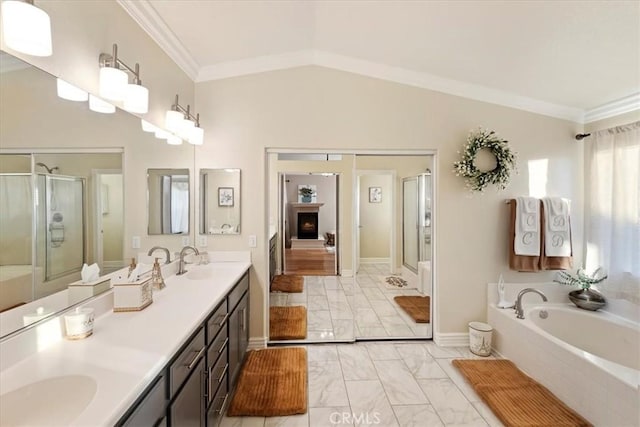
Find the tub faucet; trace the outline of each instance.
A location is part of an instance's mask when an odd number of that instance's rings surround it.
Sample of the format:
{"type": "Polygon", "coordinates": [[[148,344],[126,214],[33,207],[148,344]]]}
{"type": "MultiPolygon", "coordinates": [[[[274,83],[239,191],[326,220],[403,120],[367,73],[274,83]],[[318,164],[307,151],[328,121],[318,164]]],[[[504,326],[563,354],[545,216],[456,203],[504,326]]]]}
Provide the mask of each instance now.
{"type": "Polygon", "coordinates": [[[166,257],[164,265],[165,264],[169,264],[171,261],[170,257],[170,253],[168,249],[164,247],[157,246],[153,246],[148,252],[148,256],[151,256],[155,250],[161,250],[165,252],[166,257]]]}
{"type": "Polygon", "coordinates": [[[530,292],[536,293],[541,296],[544,302],[548,301],[547,297],[540,291],[536,289],[532,288],[525,288],[518,293],[517,298],[515,303],[515,307],[516,317],[519,319],[524,319],[524,314],[522,306],[522,297],[526,294],[530,292]]]}
{"type": "Polygon", "coordinates": [[[184,258],[188,250],[194,251],[193,252],[197,255],[199,255],[199,251],[194,247],[190,246],[184,246],[180,252],[179,259],[179,265],[177,275],[181,275],[187,272],[185,269],[185,263],[184,258]]]}

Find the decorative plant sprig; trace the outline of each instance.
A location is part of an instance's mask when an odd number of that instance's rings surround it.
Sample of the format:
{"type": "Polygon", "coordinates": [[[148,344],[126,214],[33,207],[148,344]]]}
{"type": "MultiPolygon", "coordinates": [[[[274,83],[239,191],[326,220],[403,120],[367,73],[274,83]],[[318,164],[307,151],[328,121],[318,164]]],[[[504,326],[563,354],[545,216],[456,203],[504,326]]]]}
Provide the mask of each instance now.
{"type": "Polygon", "coordinates": [[[313,194],[313,189],[309,187],[301,187],[299,191],[299,193],[303,196],[312,196],[313,194]]]}
{"type": "Polygon", "coordinates": [[[512,170],[517,172],[516,166],[517,154],[511,150],[508,145],[508,141],[501,138],[493,131],[480,128],[476,131],[471,131],[467,139],[467,142],[462,153],[462,160],[454,162],[454,171],[457,176],[463,176],[466,180],[466,186],[473,192],[477,191],[482,192],[490,184],[496,184],[500,189],[504,189],[509,185],[510,175],[512,170]],[[475,158],[478,152],[483,149],[489,149],[496,159],[496,166],[493,170],[484,172],[479,170],[475,165],[475,158]]]}
{"type": "Polygon", "coordinates": [[[561,271],[557,273],[556,278],[552,281],[566,285],[575,285],[579,286],[583,289],[589,289],[593,285],[597,284],[605,280],[608,276],[603,272],[601,268],[597,268],[591,275],[586,274],[583,269],[578,269],[575,277],[565,271],[561,271]]]}

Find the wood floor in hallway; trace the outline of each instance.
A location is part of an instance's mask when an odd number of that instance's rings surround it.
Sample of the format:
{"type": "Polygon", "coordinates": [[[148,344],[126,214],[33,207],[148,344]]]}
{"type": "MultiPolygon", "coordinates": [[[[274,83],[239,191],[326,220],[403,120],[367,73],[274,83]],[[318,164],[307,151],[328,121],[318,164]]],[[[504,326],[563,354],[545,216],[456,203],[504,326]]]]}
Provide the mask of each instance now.
{"type": "Polygon", "coordinates": [[[311,276],[327,276],[336,275],[335,264],[335,252],[329,252],[325,249],[285,249],[285,274],[295,274],[311,276]]]}

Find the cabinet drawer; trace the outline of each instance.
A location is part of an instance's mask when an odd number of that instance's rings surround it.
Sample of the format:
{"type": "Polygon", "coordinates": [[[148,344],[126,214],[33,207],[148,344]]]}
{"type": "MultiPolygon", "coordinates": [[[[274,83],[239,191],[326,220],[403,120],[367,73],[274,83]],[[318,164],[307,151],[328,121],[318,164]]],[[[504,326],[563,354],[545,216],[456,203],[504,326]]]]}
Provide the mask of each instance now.
{"type": "Polygon", "coordinates": [[[229,294],[228,299],[228,306],[229,312],[232,312],[235,307],[249,287],[249,275],[250,274],[246,273],[240,280],[234,288],[229,294]]]}
{"type": "Polygon", "coordinates": [[[207,321],[207,343],[210,343],[222,328],[225,327],[228,319],[227,302],[225,298],[214,311],[207,321]]]}
{"type": "Polygon", "coordinates": [[[216,394],[214,396],[207,412],[207,427],[214,427],[218,426],[226,411],[229,400],[229,390],[227,386],[227,375],[225,375],[216,394]]]}
{"type": "Polygon", "coordinates": [[[170,396],[173,397],[189,374],[194,370],[199,361],[203,356],[205,352],[205,333],[204,328],[201,327],[198,332],[183,349],[171,364],[169,369],[170,385],[170,396]]]}
{"type": "Polygon", "coordinates": [[[207,352],[207,366],[208,368],[215,364],[222,355],[226,359],[228,343],[229,341],[226,328],[226,324],[225,327],[218,335],[213,342],[209,346],[207,352]]]}
{"type": "Polygon", "coordinates": [[[227,356],[226,358],[226,353],[218,359],[217,362],[208,369],[208,373],[207,394],[208,398],[207,403],[210,404],[220,387],[224,386],[225,390],[227,386],[227,379],[229,366],[227,356]]]}
{"type": "Polygon", "coordinates": [[[117,425],[128,427],[145,427],[159,424],[160,420],[164,418],[166,414],[166,376],[162,375],[156,379],[156,383],[151,386],[142,401],[137,404],[135,409],[129,417],[122,423],[117,425]]]}

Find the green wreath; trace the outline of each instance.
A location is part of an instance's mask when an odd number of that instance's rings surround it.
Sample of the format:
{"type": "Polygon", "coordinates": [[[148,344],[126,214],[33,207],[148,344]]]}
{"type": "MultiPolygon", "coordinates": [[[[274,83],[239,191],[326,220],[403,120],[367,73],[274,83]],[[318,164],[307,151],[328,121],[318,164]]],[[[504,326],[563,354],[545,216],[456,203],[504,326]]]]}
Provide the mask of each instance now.
{"type": "Polygon", "coordinates": [[[466,144],[462,153],[462,160],[454,162],[454,171],[457,176],[463,176],[466,180],[466,185],[472,192],[477,191],[482,192],[490,184],[495,184],[501,189],[505,189],[509,183],[511,171],[516,169],[516,153],[512,152],[508,145],[508,141],[499,138],[494,131],[479,129],[470,133],[466,144]],[[477,153],[483,149],[487,149],[495,156],[497,165],[493,170],[487,171],[481,171],[474,164],[477,153]]]}

